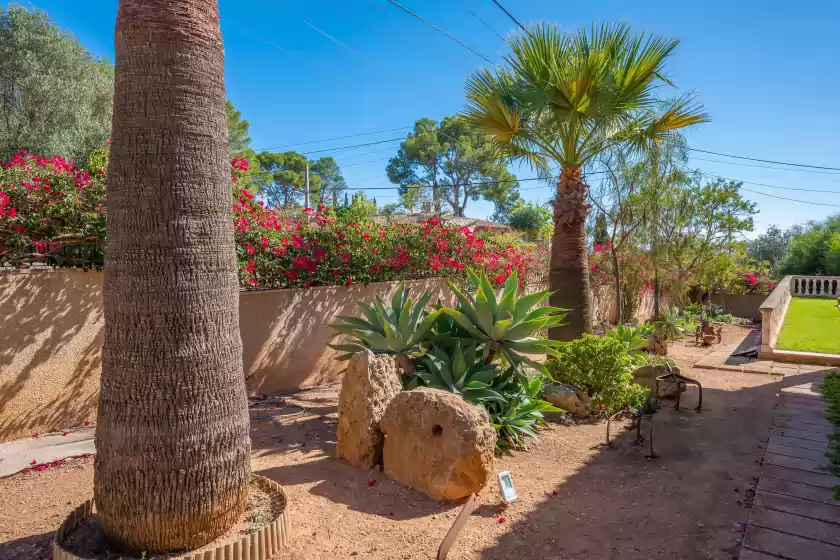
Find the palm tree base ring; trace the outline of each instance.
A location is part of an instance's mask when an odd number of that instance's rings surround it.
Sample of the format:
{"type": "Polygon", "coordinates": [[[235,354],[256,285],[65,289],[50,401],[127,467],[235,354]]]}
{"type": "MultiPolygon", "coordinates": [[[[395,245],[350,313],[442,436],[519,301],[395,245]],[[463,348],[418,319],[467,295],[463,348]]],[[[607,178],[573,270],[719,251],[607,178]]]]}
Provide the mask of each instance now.
{"type": "MultiPolygon", "coordinates": [[[[279,550],[288,546],[291,539],[291,522],[287,495],[282,486],[267,478],[252,474],[250,478],[267,492],[276,496],[283,504],[283,509],[277,517],[254,533],[249,534],[234,542],[225,542],[212,548],[208,548],[201,552],[184,554],[171,560],[204,560],[208,558],[215,560],[267,560],[279,550]]],[[[59,527],[53,541],[53,560],[88,560],[65,550],[62,545],[65,538],[83,521],[95,513],[94,499],[90,499],[78,507],[68,515],[59,527]]]]}

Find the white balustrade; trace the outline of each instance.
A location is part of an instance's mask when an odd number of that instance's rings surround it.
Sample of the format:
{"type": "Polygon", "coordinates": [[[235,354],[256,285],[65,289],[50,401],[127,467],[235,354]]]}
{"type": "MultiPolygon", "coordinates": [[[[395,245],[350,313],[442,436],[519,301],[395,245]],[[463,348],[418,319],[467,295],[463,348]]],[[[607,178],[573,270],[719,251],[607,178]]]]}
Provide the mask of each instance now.
{"type": "Polygon", "coordinates": [[[840,297],[840,276],[801,276],[795,275],[791,277],[790,285],[790,292],[793,296],[798,297],[835,298],[840,297]]]}

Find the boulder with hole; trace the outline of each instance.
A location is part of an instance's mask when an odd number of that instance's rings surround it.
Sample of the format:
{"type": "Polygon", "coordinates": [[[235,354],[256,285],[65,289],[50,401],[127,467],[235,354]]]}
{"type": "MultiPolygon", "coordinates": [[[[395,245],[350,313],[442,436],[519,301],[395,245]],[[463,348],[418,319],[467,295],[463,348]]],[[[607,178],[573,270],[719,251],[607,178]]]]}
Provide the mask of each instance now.
{"type": "Polygon", "coordinates": [[[350,360],[342,382],[338,406],[338,427],[336,453],[338,457],[355,466],[369,469],[382,462],[383,437],[380,428],[380,421],[390,402],[401,390],[401,384],[394,360],[391,356],[373,354],[370,350],[355,354],[350,360]]]}
{"type": "Polygon", "coordinates": [[[493,476],[496,433],[489,423],[489,417],[486,411],[464,400],[458,395],[441,390],[422,387],[398,395],[392,400],[381,422],[381,428],[385,436],[384,453],[384,472],[387,477],[438,500],[454,501],[480,491],[493,476]]]}
{"type": "Polygon", "coordinates": [[[542,391],[544,399],[565,411],[579,417],[588,417],[591,413],[591,399],[587,394],[577,387],[568,384],[560,383],[548,383],[543,386],[542,391]]]}
{"type": "MultiPolygon", "coordinates": [[[[656,378],[669,372],[668,368],[664,365],[645,365],[633,372],[633,381],[637,384],[655,391],[657,386],[656,378]]],[[[659,388],[658,392],[655,396],[659,398],[671,398],[676,397],[681,390],[684,391],[684,387],[680,383],[675,380],[664,380],[659,382],[659,388]]],[[[679,374],[679,369],[675,367],[671,367],[672,372],[679,374]]]]}

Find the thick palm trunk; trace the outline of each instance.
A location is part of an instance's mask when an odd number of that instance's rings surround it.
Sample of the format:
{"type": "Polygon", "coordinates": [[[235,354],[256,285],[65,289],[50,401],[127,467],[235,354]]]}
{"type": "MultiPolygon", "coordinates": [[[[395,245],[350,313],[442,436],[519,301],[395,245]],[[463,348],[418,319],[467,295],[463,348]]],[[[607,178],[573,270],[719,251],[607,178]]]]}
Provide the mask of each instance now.
{"type": "Polygon", "coordinates": [[[108,224],[104,295],[105,330],[94,486],[97,511],[107,535],[128,549],[152,552],[200,547],[225,532],[237,520],[246,504],[249,473],[249,424],[238,324],[238,298],[228,162],[222,44],[216,0],[120,0],[116,31],[116,74],[111,155],[107,196],[108,224]]]}
{"type": "Polygon", "coordinates": [[[589,273],[586,247],[585,222],[589,207],[586,201],[588,188],[582,181],[580,167],[567,167],[562,170],[556,199],[553,203],[555,224],[552,244],[549,277],[550,288],[553,292],[550,298],[551,305],[569,310],[565,325],[551,329],[549,335],[551,339],[569,341],[580,337],[583,333],[591,332],[592,300],[589,283],[589,273]]]}

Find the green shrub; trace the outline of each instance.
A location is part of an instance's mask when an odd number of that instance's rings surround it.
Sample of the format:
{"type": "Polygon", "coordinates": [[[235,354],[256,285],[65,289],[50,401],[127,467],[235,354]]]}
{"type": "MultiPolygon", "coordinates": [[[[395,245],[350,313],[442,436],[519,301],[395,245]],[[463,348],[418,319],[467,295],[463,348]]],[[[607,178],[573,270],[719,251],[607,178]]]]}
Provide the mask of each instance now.
{"type": "Polygon", "coordinates": [[[563,345],[560,351],[560,356],[549,360],[547,366],[551,376],[556,381],[577,386],[589,395],[597,408],[603,405],[603,409],[608,413],[627,407],[638,401],[641,392],[633,386],[631,372],[636,363],[627,346],[615,337],[602,337],[586,334],[582,338],[563,345]]]}
{"type": "Polygon", "coordinates": [[[674,366],[675,362],[671,357],[645,352],[641,352],[633,355],[634,361],[634,368],[639,368],[648,365],[658,366],[663,365],[674,366]]]}

